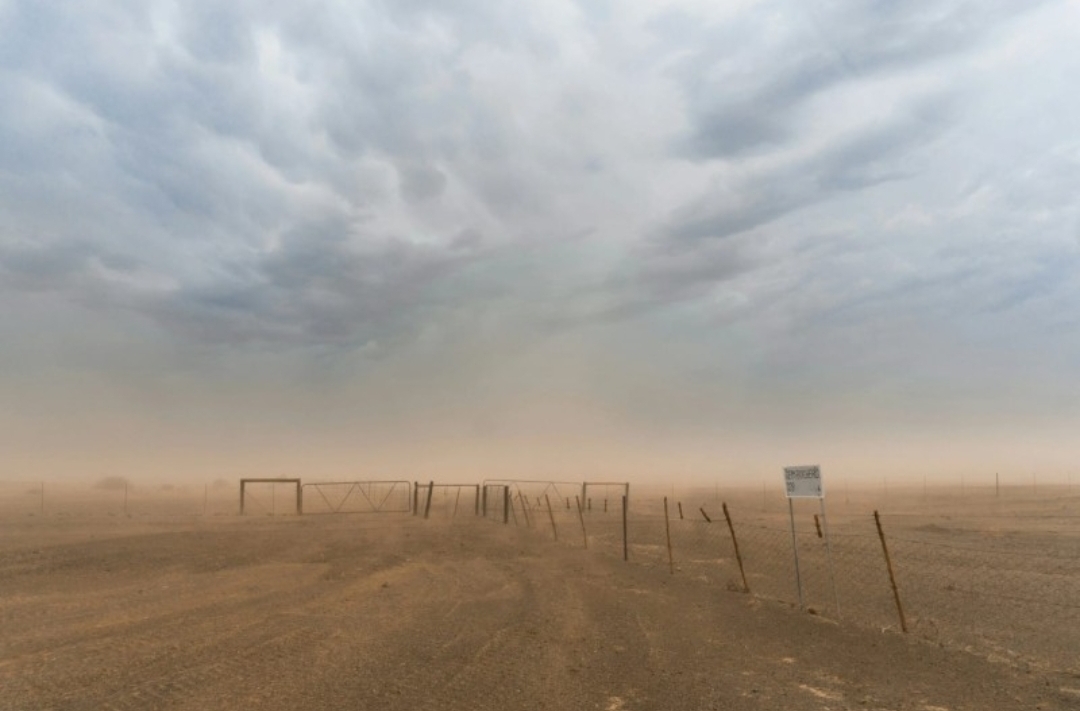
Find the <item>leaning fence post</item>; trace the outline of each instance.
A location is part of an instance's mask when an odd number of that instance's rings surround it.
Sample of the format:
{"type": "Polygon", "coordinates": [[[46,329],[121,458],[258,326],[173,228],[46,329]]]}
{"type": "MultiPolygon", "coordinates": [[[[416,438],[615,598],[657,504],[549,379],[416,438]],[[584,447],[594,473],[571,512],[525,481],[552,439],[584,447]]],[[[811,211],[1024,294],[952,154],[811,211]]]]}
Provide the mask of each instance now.
{"type": "Polygon", "coordinates": [[[624,561],[628,561],[628,538],[627,531],[628,497],[625,495],[622,496],[622,522],[623,544],[624,561]]]}
{"type": "Polygon", "coordinates": [[[553,537],[555,541],[558,541],[557,529],[556,526],[549,496],[545,492],[544,498],[546,503],[553,532],[553,537]]]}
{"type": "Polygon", "coordinates": [[[668,503],[668,498],[664,496],[664,503],[665,525],[669,565],[670,574],[674,574],[674,568],[672,546],[671,542],[668,503]]]}
{"type": "Polygon", "coordinates": [[[582,510],[580,497],[575,497],[583,536],[584,548],[588,549],[588,539],[582,510]]]}
{"type": "Polygon", "coordinates": [[[747,580],[733,524],[726,502],[722,502],[722,507],[729,529],[735,554],[742,579],[744,592],[749,593],[750,591],[747,580]]]}
{"type": "Polygon", "coordinates": [[[531,522],[530,517],[528,513],[528,508],[527,501],[521,492],[519,490],[519,500],[522,506],[523,513],[526,523],[527,527],[531,528],[531,522]]]}
{"type": "Polygon", "coordinates": [[[873,514],[877,530],[881,543],[893,594],[900,621],[901,628],[904,633],[908,632],[906,621],[892,565],[878,511],[876,509],[873,514]]]}
{"type": "Polygon", "coordinates": [[[699,510],[707,522],[711,523],[711,519],[706,512],[703,507],[699,507],[699,510]]]}
{"type": "Polygon", "coordinates": [[[677,503],[678,511],[680,520],[684,520],[683,510],[682,506],[681,501],[677,503]]]}
{"type": "Polygon", "coordinates": [[[424,514],[424,518],[427,519],[429,516],[432,500],[434,485],[433,481],[431,481],[428,486],[428,490],[427,494],[424,514]]]}

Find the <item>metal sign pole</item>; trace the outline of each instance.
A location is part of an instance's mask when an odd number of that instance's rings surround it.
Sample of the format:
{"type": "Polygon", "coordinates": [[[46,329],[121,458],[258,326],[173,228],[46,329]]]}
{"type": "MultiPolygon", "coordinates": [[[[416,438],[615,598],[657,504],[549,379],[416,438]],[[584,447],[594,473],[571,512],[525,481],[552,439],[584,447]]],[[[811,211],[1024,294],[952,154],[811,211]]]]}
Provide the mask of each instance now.
{"type": "MultiPolygon", "coordinates": [[[[823,503],[823,494],[820,466],[811,466],[784,467],[785,491],[789,506],[789,514],[796,578],[800,609],[805,611],[805,606],[798,551],[798,543],[794,515],[793,498],[818,498],[823,503]]],[[[831,564],[831,552],[829,560],[831,564]]]]}
{"type": "Polygon", "coordinates": [[[794,557],[795,572],[800,610],[805,610],[801,580],[797,542],[792,498],[788,498],[790,524],[793,547],[794,557]]]}
{"type": "Polygon", "coordinates": [[[825,499],[823,494],[819,500],[826,545],[827,556],[833,595],[837,618],[839,620],[841,616],[833,562],[833,558],[831,552],[831,541],[829,533],[828,521],[825,510],[825,499]]]}

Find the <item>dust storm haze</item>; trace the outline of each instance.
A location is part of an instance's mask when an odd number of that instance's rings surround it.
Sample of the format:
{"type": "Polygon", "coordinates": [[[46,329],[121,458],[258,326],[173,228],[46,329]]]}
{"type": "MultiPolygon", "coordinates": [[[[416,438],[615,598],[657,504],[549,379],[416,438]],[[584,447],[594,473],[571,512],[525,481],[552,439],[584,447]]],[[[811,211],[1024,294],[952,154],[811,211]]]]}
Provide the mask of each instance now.
{"type": "Polygon", "coordinates": [[[134,480],[199,482],[259,474],[329,478],[359,474],[411,479],[529,476],[694,482],[778,480],[782,465],[813,462],[845,480],[1041,474],[1062,480],[1075,460],[1069,443],[1079,423],[1080,216],[1073,189],[1080,175],[1074,3],[924,3],[893,9],[848,2],[812,9],[799,4],[534,3],[513,12],[481,4],[321,5],[309,13],[285,5],[13,2],[0,5],[0,84],[7,99],[0,107],[0,478],[16,481],[123,476],[134,480]]]}

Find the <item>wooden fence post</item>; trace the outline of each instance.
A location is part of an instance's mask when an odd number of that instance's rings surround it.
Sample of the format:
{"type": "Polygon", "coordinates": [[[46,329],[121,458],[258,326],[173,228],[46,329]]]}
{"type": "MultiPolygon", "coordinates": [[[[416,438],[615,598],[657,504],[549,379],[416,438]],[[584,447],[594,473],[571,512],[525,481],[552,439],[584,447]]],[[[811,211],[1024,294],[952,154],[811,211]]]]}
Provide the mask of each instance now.
{"type": "Polygon", "coordinates": [[[554,518],[550,500],[548,494],[545,493],[544,496],[548,511],[553,533],[553,537],[555,541],[559,541],[558,540],[557,530],[554,518]]]}
{"type": "Polygon", "coordinates": [[[706,512],[703,507],[699,507],[699,510],[707,522],[711,523],[711,519],[706,512]]]}
{"type": "Polygon", "coordinates": [[[623,544],[623,549],[624,561],[628,561],[628,537],[627,533],[628,503],[628,497],[624,494],[622,497],[622,522],[623,544]]]}
{"type": "Polygon", "coordinates": [[[504,521],[504,525],[508,524],[509,520],[510,501],[509,486],[504,484],[504,494],[503,498],[504,508],[503,517],[504,521]]]}
{"type": "Polygon", "coordinates": [[[908,632],[906,621],[892,565],[878,511],[874,510],[874,518],[877,530],[881,543],[893,594],[899,617],[901,628],[904,633],[908,632]]]}
{"type": "Polygon", "coordinates": [[[673,575],[675,571],[674,570],[673,555],[670,532],[669,514],[668,507],[668,498],[664,497],[665,528],[666,532],[667,547],[669,560],[669,569],[671,574],[673,575]]]}
{"type": "Polygon", "coordinates": [[[576,497],[577,510],[578,512],[583,536],[584,548],[588,549],[588,541],[580,497],[576,497]]]}
{"type": "Polygon", "coordinates": [[[432,480],[428,486],[428,490],[427,494],[424,514],[424,518],[428,519],[430,511],[432,501],[433,491],[434,485],[432,480]]]}
{"type": "Polygon", "coordinates": [[[677,503],[678,511],[680,520],[684,520],[683,510],[682,506],[681,501],[677,503]]]}
{"type": "Polygon", "coordinates": [[[743,588],[744,592],[749,593],[750,591],[747,580],[733,524],[726,502],[723,502],[722,507],[729,529],[733,544],[733,546],[743,584],[743,588]]]}

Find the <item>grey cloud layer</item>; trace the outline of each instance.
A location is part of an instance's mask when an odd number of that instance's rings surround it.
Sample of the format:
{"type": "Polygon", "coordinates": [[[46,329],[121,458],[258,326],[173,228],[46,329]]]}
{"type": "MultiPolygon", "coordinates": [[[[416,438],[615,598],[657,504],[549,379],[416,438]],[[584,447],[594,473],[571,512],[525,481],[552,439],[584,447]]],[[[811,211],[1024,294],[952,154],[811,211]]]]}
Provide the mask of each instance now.
{"type": "Polygon", "coordinates": [[[1033,36],[1071,15],[1067,3],[909,3],[893,6],[851,0],[811,8],[801,3],[759,2],[738,10],[652,9],[649,4],[539,3],[513,8],[490,3],[233,3],[9,2],[0,11],[0,264],[0,289],[55,295],[103,313],[134,314],[159,326],[162,340],[242,353],[248,348],[396,352],[425,337],[514,341],[577,328],[615,326],[649,353],[658,334],[675,332],[689,350],[713,351],[724,328],[741,334],[721,360],[742,378],[764,380],[806,357],[808,377],[839,370],[826,343],[853,333],[876,334],[850,354],[869,369],[934,353],[958,369],[969,352],[950,341],[952,318],[993,344],[995,331],[1021,333],[1075,354],[1076,340],[1039,332],[1077,305],[1076,236],[1080,221],[1065,185],[1076,183],[1078,147],[1066,130],[1078,104],[1061,96],[1077,57],[1051,52],[1023,64],[998,48],[1011,42],[1030,52],[1033,36]],[[1039,135],[1016,138],[1019,125],[1053,107],[1039,135]]]}

